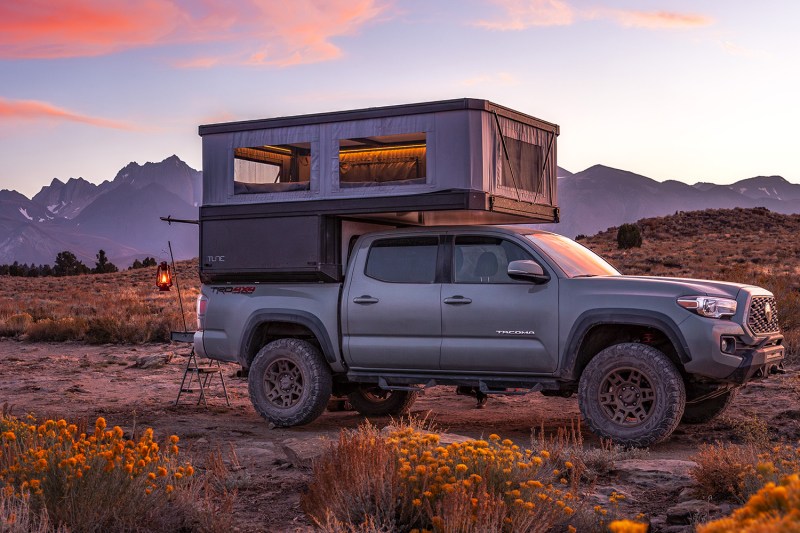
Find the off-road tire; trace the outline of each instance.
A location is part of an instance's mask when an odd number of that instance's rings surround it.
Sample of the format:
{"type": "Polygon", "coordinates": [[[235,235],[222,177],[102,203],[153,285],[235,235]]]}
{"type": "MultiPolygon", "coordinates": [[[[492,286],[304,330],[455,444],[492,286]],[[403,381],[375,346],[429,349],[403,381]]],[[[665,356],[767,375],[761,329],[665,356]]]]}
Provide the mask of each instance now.
{"type": "Polygon", "coordinates": [[[714,419],[723,413],[732,403],[735,399],[739,390],[734,388],[719,396],[702,401],[698,403],[687,403],[681,421],[682,424],[700,424],[708,422],[714,419]]]}
{"type": "Polygon", "coordinates": [[[407,413],[417,398],[417,393],[412,391],[394,390],[386,391],[373,387],[360,387],[359,389],[349,394],[348,399],[351,406],[362,415],[369,416],[403,415],[407,413]]]}
{"type": "Polygon", "coordinates": [[[316,419],[325,411],[332,392],[332,379],[330,369],[319,350],[309,342],[300,339],[286,338],[271,342],[262,348],[255,357],[249,371],[248,382],[250,399],[256,411],[265,419],[280,427],[286,427],[306,424],[316,419]]]}
{"type": "Polygon", "coordinates": [[[649,345],[634,343],[623,343],[608,347],[597,354],[586,367],[580,379],[578,395],[580,409],[584,419],[594,433],[623,446],[646,447],[665,439],[674,431],[682,417],[686,400],[686,394],[682,378],[676,367],[663,352],[649,345]]]}

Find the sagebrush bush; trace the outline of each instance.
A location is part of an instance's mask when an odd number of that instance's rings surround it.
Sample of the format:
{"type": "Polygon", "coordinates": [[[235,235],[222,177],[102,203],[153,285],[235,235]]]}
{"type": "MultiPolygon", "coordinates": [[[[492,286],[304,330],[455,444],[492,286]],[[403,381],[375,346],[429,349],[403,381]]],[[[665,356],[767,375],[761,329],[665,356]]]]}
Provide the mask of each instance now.
{"type": "Polygon", "coordinates": [[[4,505],[17,505],[17,509],[28,513],[25,519],[33,525],[49,522],[76,532],[201,530],[203,524],[216,524],[215,520],[202,516],[212,511],[199,498],[198,484],[193,483],[194,467],[187,461],[179,461],[178,436],[172,435],[162,447],[155,441],[152,429],[146,429],[137,440],[126,439],[122,428],[107,429],[104,418],[98,418],[93,431],[87,433],[63,420],[48,420],[40,424],[5,415],[0,421],[0,488],[5,499],[4,505]]]}
{"type": "Polygon", "coordinates": [[[538,454],[522,450],[510,441],[491,434],[488,440],[477,440],[441,445],[438,435],[409,427],[401,427],[384,436],[372,426],[363,425],[357,431],[340,433],[339,438],[315,464],[309,490],[303,497],[304,511],[321,527],[334,531],[413,531],[462,532],[495,531],[543,531],[556,526],[567,527],[579,503],[578,488],[580,475],[571,461],[556,464],[547,450],[540,450],[538,454]]]}
{"type": "Polygon", "coordinates": [[[752,476],[758,457],[758,450],[752,446],[743,446],[725,443],[715,443],[701,446],[700,451],[692,458],[698,465],[691,470],[691,474],[697,484],[696,491],[698,496],[705,499],[725,500],[737,502],[743,502],[747,496],[747,479],[752,476]]]}
{"type": "Polygon", "coordinates": [[[697,533],[772,533],[795,532],[800,531],[800,476],[796,473],[785,477],[778,483],[772,482],[768,483],[748,500],[746,504],[733,512],[730,516],[698,526],[697,533]]]}
{"type": "Polygon", "coordinates": [[[87,323],[85,319],[81,317],[60,317],[62,318],[52,319],[47,318],[30,324],[26,331],[28,340],[33,341],[44,341],[61,342],[71,340],[82,340],[85,334],[87,323]]]}
{"type": "Polygon", "coordinates": [[[767,483],[777,483],[786,476],[800,472],[800,447],[788,445],[777,445],[767,449],[760,449],[752,444],[746,445],[717,443],[702,446],[700,452],[693,458],[698,465],[690,472],[697,483],[697,492],[699,497],[743,503],[767,483]]]}
{"type": "Polygon", "coordinates": [[[5,318],[0,318],[0,337],[16,337],[24,333],[29,328],[33,321],[33,319],[31,315],[27,313],[18,313],[10,315],[5,318]]]}

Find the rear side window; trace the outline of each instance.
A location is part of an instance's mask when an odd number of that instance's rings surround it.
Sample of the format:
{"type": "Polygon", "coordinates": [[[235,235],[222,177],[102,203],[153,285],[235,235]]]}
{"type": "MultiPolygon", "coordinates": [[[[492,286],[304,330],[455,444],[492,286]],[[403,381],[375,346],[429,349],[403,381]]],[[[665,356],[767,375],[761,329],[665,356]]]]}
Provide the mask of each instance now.
{"type": "Polygon", "coordinates": [[[377,241],[371,246],[367,260],[365,274],[371,278],[390,283],[409,283],[426,284],[435,282],[436,274],[438,246],[438,237],[415,237],[411,238],[383,239],[377,241]]]}

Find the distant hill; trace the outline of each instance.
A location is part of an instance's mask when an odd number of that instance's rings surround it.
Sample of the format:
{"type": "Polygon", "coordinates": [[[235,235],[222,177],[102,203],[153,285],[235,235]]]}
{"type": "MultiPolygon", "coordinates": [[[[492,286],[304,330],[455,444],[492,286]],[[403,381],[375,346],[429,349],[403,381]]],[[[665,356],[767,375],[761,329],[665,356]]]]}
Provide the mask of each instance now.
{"type": "Polygon", "coordinates": [[[621,251],[616,242],[617,227],[613,227],[579,241],[605,258],[625,274],[682,276],[712,279],[740,279],[744,272],[760,272],[775,275],[787,275],[799,287],[796,274],[800,266],[800,214],[789,215],[772,212],[764,208],[736,208],[682,212],[663,217],[646,218],[636,221],[642,232],[643,246],[621,251]]]}
{"type": "Polygon", "coordinates": [[[167,242],[171,240],[176,259],[195,258],[198,248],[198,227],[190,225],[169,225],[159,220],[160,216],[171,215],[176,218],[197,219],[201,193],[201,174],[173,155],[160,162],[143,164],[131,163],[122,169],[113,180],[97,185],[80,178],[71,178],[65,183],[56,178],[30,199],[15,191],[0,190],[0,263],[18,263],[52,264],[58,252],[69,250],[89,266],[93,266],[98,249],[103,249],[111,261],[123,268],[129,266],[135,258],[152,257],[167,258],[167,242]]]}
{"type": "Polygon", "coordinates": [[[597,165],[558,180],[558,200],[561,213],[561,222],[556,225],[547,225],[541,227],[572,237],[580,234],[589,235],[613,226],[647,217],[662,216],[682,211],[691,211],[708,209],[765,207],[772,211],[780,213],[800,213],[800,185],[790,183],[780,176],[750,178],[727,185],[700,183],[693,186],[676,181],[659,182],[645,176],[601,165],[597,165]]]}

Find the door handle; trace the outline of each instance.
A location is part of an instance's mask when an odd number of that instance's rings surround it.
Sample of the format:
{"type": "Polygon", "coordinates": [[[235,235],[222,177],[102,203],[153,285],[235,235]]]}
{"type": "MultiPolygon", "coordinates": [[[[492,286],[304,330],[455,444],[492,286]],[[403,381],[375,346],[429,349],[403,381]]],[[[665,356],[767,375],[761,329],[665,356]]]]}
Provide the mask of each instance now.
{"type": "Polygon", "coordinates": [[[460,305],[469,304],[473,301],[471,299],[461,296],[455,296],[449,297],[443,300],[445,304],[454,305],[460,305]]]}
{"type": "Polygon", "coordinates": [[[361,295],[363,296],[353,298],[353,302],[359,304],[371,304],[378,303],[379,299],[372,297],[368,295],[361,295]]]}

